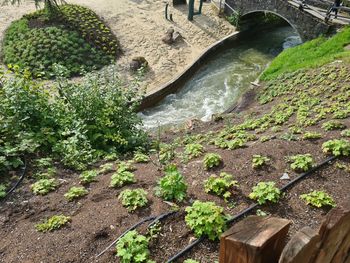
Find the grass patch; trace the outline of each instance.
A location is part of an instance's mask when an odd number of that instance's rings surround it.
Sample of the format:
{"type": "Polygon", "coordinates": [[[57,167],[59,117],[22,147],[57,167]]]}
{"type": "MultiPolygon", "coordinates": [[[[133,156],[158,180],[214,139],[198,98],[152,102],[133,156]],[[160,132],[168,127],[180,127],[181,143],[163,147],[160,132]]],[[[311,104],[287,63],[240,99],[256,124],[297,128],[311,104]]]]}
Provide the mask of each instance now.
{"type": "Polygon", "coordinates": [[[260,79],[265,80],[271,80],[284,73],[297,71],[297,70],[305,68],[315,68],[321,66],[334,60],[346,57],[350,57],[350,50],[344,50],[344,46],[350,43],[350,27],[345,27],[342,31],[330,38],[321,37],[292,48],[287,49],[274,59],[270,65],[263,73],[260,79]]]}

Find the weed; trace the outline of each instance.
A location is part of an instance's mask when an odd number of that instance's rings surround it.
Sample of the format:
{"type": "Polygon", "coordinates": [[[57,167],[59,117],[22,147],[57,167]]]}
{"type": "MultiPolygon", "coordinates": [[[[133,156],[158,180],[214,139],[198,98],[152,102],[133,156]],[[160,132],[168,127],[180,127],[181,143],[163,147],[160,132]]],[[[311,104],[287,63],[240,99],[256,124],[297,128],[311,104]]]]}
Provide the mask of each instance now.
{"type": "Polygon", "coordinates": [[[328,206],[335,207],[336,205],[336,204],[332,197],[330,196],[326,193],[322,191],[312,191],[311,193],[305,194],[300,195],[300,198],[304,200],[306,203],[319,208],[321,207],[328,206]]]}
{"type": "Polygon", "coordinates": [[[127,208],[130,213],[138,208],[146,206],[148,202],[147,196],[147,192],[144,190],[140,188],[137,189],[132,189],[134,190],[128,189],[122,191],[118,197],[118,199],[121,199],[122,205],[127,208]]]}
{"type": "Polygon", "coordinates": [[[64,197],[68,199],[69,201],[73,201],[75,199],[79,198],[88,194],[88,190],[86,188],[82,187],[71,187],[65,195],[64,193],[64,197]]]}
{"type": "Polygon", "coordinates": [[[249,194],[249,198],[250,198],[257,201],[260,205],[264,204],[268,201],[270,202],[277,203],[279,199],[281,194],[280,190],[276,187],[274,182],[260,182],[257,184],[258,185],[253,187],[253,191],[249,194]]]}
{"type": "Polygon", "coordinates": [[[60,228],[66,224],[71,220],[70,217],[69,217],[62,215],[55,215],[50,218],[49,218],[42,223],[35,225],[36,230],[40,232],[44,232],[56,230],[60,228]]]}

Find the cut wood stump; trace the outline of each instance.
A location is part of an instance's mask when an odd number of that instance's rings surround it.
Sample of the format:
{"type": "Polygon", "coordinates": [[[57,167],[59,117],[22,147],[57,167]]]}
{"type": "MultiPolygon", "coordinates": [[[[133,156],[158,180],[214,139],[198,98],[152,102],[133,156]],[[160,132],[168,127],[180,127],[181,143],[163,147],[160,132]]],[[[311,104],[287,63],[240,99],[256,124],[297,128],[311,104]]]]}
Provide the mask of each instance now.
{"type": "Polygon", "coordinates": [[[239,222],[231,228],[222,234],[220,241],[220,263],[273,263],[277,262],[285,245],[286,239],[291,221],[285,219],[270,217],[251,216],[239,222]]]}

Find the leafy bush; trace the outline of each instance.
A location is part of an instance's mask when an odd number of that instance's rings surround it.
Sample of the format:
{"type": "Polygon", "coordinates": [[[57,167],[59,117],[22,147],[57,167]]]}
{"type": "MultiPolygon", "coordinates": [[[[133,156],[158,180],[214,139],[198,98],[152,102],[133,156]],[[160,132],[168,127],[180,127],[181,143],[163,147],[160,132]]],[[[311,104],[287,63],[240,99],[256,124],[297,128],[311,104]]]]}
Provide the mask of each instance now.
{"type": "Polygon", "coordinates": [[[71,220],[70,217],[69,217],[62,215],[56,215],[46,220],[42,223],[35,225],[36,230],[40,232],[44,232],[56,230],[60,228],[66,224],[71,220]]]}
{"type": "Polygon", "coordinates": [[[256,169],[261,167],[266,164],[266,163],[270,161],[271,160],[267,157],[259,155],[253,155],[252,162],[252,167],[256,169]]]}
{"type": "Polygon", "coordinates": [[[350,145],[349,141],[342,139],[333,139],[335,140],[330,140],[326,142],[325,141],[322,145],[323,152],[328,153],[330,153],[336,156],[349,156],[350,154],[350,145]]]}
{"type": "Polygon", "coordinates": [[[149,243],[149,239],[145,236],[138,234],[137,230],[132,230],[127,233],[121,238],[119,240],[116,245],[117,255],[120,259],[122,263],[154,263],[156,262],[149,259],[150,253],[148,247],[149,243]]]}
{"type": "Polygon", "coordinates": [[[42,179],[31,185],[31,189],[35,195],[45,195],[50,192],[55,190],[58,185],[55,179],[42,179]]]}
{"type": "Polygon", "coordinates": [[[227,173],[223,172],[219,174],[221,175],[220,176],[212,175],[206,180],[204,182],[205,192],[208,193],[213,193],[219,196],[223,196],[226,201],[231,195],[229,189],[234,186],[238,186],[238,182],[234,180],[233,181],[233,176],[227,173]]]}
{"type": "Polygon", "coordinates": [[[311,154],[297,154],[299,155],[291,156],[290,159],[292,161],[291,166],[292,169],[296,171],[303,171],[305,172],[312,168],[314,162],[312,157],[311,154]]]}
{"type": "Polygon", "coordinates": [[[185,147],[185,154],[191,159],[197,157],[198,157],[204,152],[204,148],[201,144],[195,143],[190,143],[192,144],[187,144],[185,147]]]}
{"type": "Polygon", "coordinates": [[[50,78],[55,75],[54,68],[54,64],[59,64],[65,67],[69,76],[80,74],[83,71],[90,71],[94,69],[98,69],[110,63],[113,58],[101,50],[97,49],[86,42],[76,31],[67,29],[63,26],[51,26],[40,28],[30,28],[28,18],[23,18],[12,23],[5,33],[3,45],[3,59],[5,64],[10,65],[17,65],[23,69],[28,68],[34,77],[40,76],[41,77],[50,78]]]}
{"type": "Polygon", "coordinates": [[[300,198],[306,201],[306,203],[319,208],[324,206],[328,206],[335,207],[336,205],[336,204],[332,197],[330,196],[326,193],[322,191],[313,191],[308,194],[304,194],[300,195],[300,198]]]}
{"type": "Polygon", "coordinates": [[[159,180],[158,185],[156,189],[156,194],[166,200],[170,201],[175,200],[181,202],[186,197],[187,185],[183,177],[180,173],[175,165],[171,165],[167,167],[165,172],[165,176],[159,180]]]}
{"type": "Polygon", "coordinates": [[[134,155],[134,156],[133,160],[138,163],[145,163],[149,162],[150,159],[148,155],[147,157],[147,155],[140,152],[136,152],[134,155]]]}
{"type": "Polygon", "coordinates": [[[79,198],[88,194],[88,190],[87,190],[83,187],[71,187],[67,193],[63,196],[66,198],[70,201],[74,201],[72,200],[79,198]]]}
{"type": "Polygon", "coordinates": [[[331,121],[326,122],[322,124],[322,128],[327,131],[338,129],[344,129],[345,127],[346,126],[342,123],[338,121],[331,120],[331,121]]]}
{"type": "Polygon", "coordinates": [[[80,176],[79,177],[81,183],[83,184],[87,184],[92,182],[97,181],[98,172],[95,170],[89,170],[91,171],[86,171],[82,172],[80,176]]]}
{"type": "Polygon", "coordinates": [[[186,223],[195,234],[198,238],[204,235],[208,236],[210,240],[214,240],[218,238],[225,229],[226,228],[225,219],[223,212],[223,208],[215,205],[215,203],[211,202],[203,202],[196,200],[192,206],[186,208],[187,214],[185,218],[186,223]]]}
{"type": "Polygon", "coordinates": [[[136,182],[135,175],[131,172],[122,169],[118,169],[118,171],[111,176],[110,188],[111,187],[121,187],[127,184],[135,183],[136,182]]]}
{"type": "Polygon", "coordinates": [[[281,194],[280,190],[276,187],[274,182],[260,182],[257,184],[258,185],[253,187],[253,191],[249,194],[249,198],[250,198],[257,201],[260,205],[264,204],[268,201],[275,203],[277,203],[279,199],[281,194]]]}
{"type": "MultiPolygon", "coordinates": [[[[113,67],[104,70],[97,74],[88,74],[81,82],[72,83],[63,78],[59,79],[57,85],[50,87],[50,91],[41,83],[32,80],[26,75],[22,75],[18,72],[14,75],[5,75],[0,71],[1,86],[0,93],[0,150],[0,170],[14,168],[22,165],[19,156],[38,151],[49,153],[62,160],[63,164],[78,169],[85,169],[86,165],[101,157],[114,153],[122,154],[136,149],[141,146],[146,146],[147,136],[139,127],[141,121],[135,111],[142,96],[138,86],[132,86],[128,88],[123,87],[113,67]]],[[[57,71],[64,71],[62,67],[57,67],[57,71]]]]}
{"type": "Polygon", "coordinates": [[[215,153],[210,153],[206,154],[203,160],[204,167],[207,171],[208,170],[211,168],[218,166],[222,161],[222,159],[220,155],[215,153]]]}
{"type": "Polygon", "coordinates": [[[118,197],[118,199],[121,199],[122,205],[127,208],[130,213],[138,208],[146,206],[148,202],[147,196],[147,192],[140,188],[138,189],[132,189],[134,190],[127,189],[123,191],[122,191],[118,197]]]}

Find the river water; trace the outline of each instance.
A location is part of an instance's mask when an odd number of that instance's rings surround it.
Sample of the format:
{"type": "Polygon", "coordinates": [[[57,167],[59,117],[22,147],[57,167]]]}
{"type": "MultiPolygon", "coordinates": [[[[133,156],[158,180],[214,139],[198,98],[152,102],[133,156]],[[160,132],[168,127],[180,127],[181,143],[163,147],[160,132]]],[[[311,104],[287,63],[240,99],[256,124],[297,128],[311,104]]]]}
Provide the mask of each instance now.
{"type": "Polygon", "coordinates": [[[205,121],[209,120],[213,114],[223,112],[236,102],[245,90],[250,86],[250,82],[255,81],[269,63],[284,49],[300,44],[301,40],[297,33],[289,26],[285,26],[258,33],[243,41],[240,41],[238,45],[219,53],[216,57],[211,59],[197,71],[181,90],[174,94],[168,95],[162,102],[155,106],[140,113],[143,123],[145,129],[152,129],[159,126],[168,126],[182,123],[189,119],[197,118],[205,121]]]}

